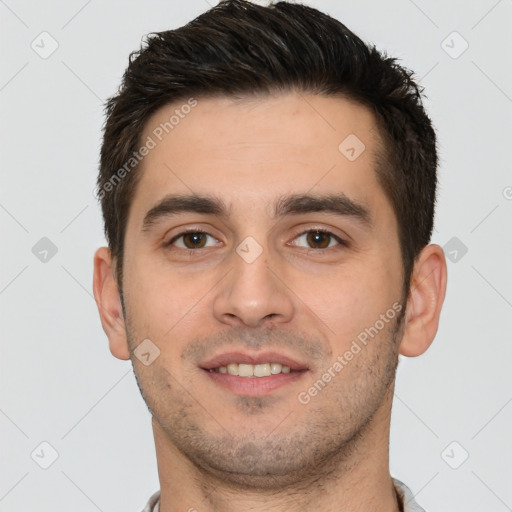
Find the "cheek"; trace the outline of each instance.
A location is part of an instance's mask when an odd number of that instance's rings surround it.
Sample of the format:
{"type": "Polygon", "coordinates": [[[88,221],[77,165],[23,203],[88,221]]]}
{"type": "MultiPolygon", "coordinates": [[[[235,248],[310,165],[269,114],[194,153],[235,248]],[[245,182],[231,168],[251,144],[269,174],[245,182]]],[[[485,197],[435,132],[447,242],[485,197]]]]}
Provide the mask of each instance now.
{"type": "Polygon", "coordinates": [[[399,298],[395,272],[389,272],[379,265],[371,266],[365,265],[359,268],[354,266],[329,274],[328,278],[312,278],[304,282],[304,275],[301,286],[291,286],[297,293],[305,305],[314,315],[309,314],[313,322],[317,322],[327,327],[328,336],[332,339],[333,351],[341,352],[362,332],[367,328],[375,324],[381,314],[385,314],[399,298]]]}
{"type": "Polygon", "coordinates": [[[209,308],[207,293],[216,283],[215,277],[206,272],[193,276],[184,276],[176,272],[170,272],[169,267],[149,258],[140,257],[125,267],[125,276],[130,276],[125,281],[125,297],[132,330],[140,337],[146,337],[154,341],[167,351],[171,348],[178,350],[185,342],[182,333],[187,331],[192,332],[197,332],[199,326],[204,324],[205,308],[209,308]]]}

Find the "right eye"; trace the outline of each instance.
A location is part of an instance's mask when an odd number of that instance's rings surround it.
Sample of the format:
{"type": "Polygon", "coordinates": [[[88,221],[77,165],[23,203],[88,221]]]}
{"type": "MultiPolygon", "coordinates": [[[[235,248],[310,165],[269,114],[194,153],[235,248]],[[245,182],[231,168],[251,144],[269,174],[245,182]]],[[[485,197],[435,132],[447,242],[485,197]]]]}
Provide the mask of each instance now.
{"type": "Polygon", "coordinates": [[[167,245],[169,246],[173,245],[181,249],[190,250],[194,250],[212,246],[216,245],[215,242],[218,242],[213,236],[205,232],[201,231],[193,230],[195,231],[189,231],[183,232],[177,235],[170,240],[167,245]],[[208,241],[209,237],[214,243],[207,245],[208,241]]]}

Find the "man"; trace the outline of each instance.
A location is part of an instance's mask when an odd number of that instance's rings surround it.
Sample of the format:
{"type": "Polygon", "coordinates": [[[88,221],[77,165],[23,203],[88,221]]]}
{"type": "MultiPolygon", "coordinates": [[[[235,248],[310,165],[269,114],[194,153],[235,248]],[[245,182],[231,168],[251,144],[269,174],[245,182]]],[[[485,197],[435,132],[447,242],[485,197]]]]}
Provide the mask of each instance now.
{"type": "Polygon", "coordinates": [[[437,163],[435,135],[410,72],[361,41],[343,25],[313,8],[281,2],[266,8],[240,0],[226,0],[180,29],[150,35],[142,50],[132,56],[118,94],[109,100],[98,184],[109,248],[100,248],[95,255],[94,293],[113,356],[132,360],[137,381],[152,418],[161,490],[150,498],[145,511],[400,511],[422,511],[405,485],[390,476],[388,456],[390,417],[398,355],[418,356],[428,349],[436,333],[446,286],[446,264],[441,247],[429,243],[433,224],[437,163]]]}

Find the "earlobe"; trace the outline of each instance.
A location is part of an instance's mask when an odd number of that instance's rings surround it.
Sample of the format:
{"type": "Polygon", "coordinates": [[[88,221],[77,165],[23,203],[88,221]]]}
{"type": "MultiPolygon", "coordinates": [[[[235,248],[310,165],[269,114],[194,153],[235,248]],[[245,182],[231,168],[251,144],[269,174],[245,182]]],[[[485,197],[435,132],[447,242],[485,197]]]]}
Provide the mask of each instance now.
{"type": "Polygon", "coordinates": [[[439,245],[431,244],[423,248],[416,261],[411,278],[411,285],[407,305],[403,337],[400,346],[400,354],[411,357],[415,357],[424,353],[430,346],[437,332],[441,310],[445,296],[447,279],[447,270],[446,261],[443,250],[439,245]]]}
{"type": "Polygon", "coordinates": [[[109,340],[109,345],[111,353],[118,359],[126,360],[130,358],[130,353],[127,340],[125,324],[119,290],[117,282],[115,278],[112,258],[110,250],[106,247],[102,247],[96,251],[94,258],[94,267],[93,290],[101,321],[104,330],[109,340]]]}

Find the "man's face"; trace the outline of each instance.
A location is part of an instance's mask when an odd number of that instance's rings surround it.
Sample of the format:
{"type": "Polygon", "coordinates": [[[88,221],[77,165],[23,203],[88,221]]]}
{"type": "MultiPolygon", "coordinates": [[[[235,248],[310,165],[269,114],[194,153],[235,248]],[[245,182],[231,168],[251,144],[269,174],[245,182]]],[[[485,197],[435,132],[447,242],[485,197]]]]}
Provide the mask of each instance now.
{"type": "Polygon", "coordinates": [[[132,358],[141,391],[154,416],[154,427],[168,444],[208,471],[221,470],[244,482],[311,471],[330,457],[347,455],[368,428],[386,431],[399,343],[396,328],[403,278],[395,215],[376,177],[377,130],[370,111],[347,100],[289,93],[281,96],[239,101],[223,98],[203,99],[159,141],[155,134],[180,105],[162,108],[149,120],[141,140],[145,142],[149,135],[157,144],[142,161],[141,176],[133,200],[126,229],[123,284],[128,340],[131,351],[148,338],[161,352],[147,367],[137,357],[132,358]],[[230,375],[222,368],[239,363],[241,373],[255,371],[263,377],[230,375]],[[291,367],[290,373],[282,373],[282,366],[291,367]]]}

